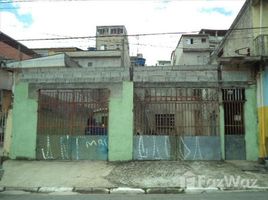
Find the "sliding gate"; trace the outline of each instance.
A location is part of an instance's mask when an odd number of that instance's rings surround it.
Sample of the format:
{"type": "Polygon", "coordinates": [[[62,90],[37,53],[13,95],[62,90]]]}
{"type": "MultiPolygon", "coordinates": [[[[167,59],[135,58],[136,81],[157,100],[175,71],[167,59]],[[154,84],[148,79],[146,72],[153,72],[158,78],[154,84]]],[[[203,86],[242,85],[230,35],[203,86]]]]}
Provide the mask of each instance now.
{"type": "Polygon", "coordinates": [[[139,160],[221,160],[221,149],[219,131],[219,115],[218,88],[169,88],[161,87],[153,88],[135,88],[134,113],[135,122],[134,139],[134,159],[139,160]]]}
{"type": "Polygon", "coordinates": [[[108,105],[109,91],[106,89],[85,89],[81,90],[39,90],[39,99],[37,137],[37,159],[78,160],[107,160],[108,150],[107,138],[108,132],[108,105]]]}

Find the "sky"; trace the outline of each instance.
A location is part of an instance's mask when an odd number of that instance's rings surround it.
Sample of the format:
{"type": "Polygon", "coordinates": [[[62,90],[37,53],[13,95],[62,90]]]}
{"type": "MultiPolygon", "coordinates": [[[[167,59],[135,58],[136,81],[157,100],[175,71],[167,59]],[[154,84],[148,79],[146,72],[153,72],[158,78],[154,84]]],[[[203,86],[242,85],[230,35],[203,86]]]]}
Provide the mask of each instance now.
{"type": "MultiPolygon", "coordinates": [[[[182,33],[194,33],[203,28],[210,29],[228,29],[246,0],[42,0],[0,0],[0,30],[17,40],[25,39],[42,38],[93,36],[96,34],[96,26],[109,25],[125,25],[128,34],[160,33],[175,32],[178,34],[155,35],[145,36],[133,36],[128,38],[130,47],[130,56],[142,53],[147,65],[155,65],[158,60],[170,60],[171,54],[176,47],[182,33]]],[[[87,39],[70,40],[22,41],[23,44],[30,48],[55,47],[77,47],[85,50],[89,47],[95,47],[95,38],[85,38],[87,39]]]]}

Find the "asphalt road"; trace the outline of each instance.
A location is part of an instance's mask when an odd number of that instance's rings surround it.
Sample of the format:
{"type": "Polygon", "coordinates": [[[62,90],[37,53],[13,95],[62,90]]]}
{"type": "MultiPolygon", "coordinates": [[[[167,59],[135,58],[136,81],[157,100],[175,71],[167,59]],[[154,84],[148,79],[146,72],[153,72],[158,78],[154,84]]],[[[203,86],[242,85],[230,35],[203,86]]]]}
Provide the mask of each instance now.
{"type": "Polygon", "coordinates": [[[4,192],[0,194],[0,199],[3,200],[164,200],[162,199],[169,200],[226,200],[268,200],[268,191],[266,192],[225,192],[221,193],[199,194],[177,194],[179,195],[171,194],[162,194],[146,195],[142,194],[138,195],[125,195],[121,194],[119,195],[112,194],[108,195],[96,194],[92,195],[86,194],[88,195],[82,194],[73,195],[71,194],[67,195],[59,194],[55,195],[51,194],[12,194],[4,192]]]}

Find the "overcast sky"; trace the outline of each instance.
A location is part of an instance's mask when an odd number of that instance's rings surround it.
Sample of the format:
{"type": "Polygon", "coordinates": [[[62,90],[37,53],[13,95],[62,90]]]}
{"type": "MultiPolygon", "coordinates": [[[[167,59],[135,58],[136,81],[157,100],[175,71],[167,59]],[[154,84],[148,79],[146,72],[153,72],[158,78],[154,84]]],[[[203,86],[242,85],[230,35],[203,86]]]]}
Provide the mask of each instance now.
{"type": "MultiPolygon", "coordinates": [[[[150,33],[175,32],[189,32],[198,31],[203,28],[214,29],[228,29],[238,13],[245,1],[246,0],[80,0],[50,0],[45,1],[37,0],[0,0],[0,30],[5,33],[16,39],[42,38],[88,36],[94,36],[96,32],[96,26],[101,25],[125,25],[129,34],[150,33]],[[3,3],[5,2],[14,2],[12,3],[3,3]]],[[[172,50],[174,50],[180,38],[178,33],[173,35],[168,35],[129,37],[130,49],[130,55],[135,55],[141,52],[146,60],[147,65],[154,65],[159,60],[169,60],[172,50]]],[[[64,47],[71,46],[86,49],[95,45],[94,39],[81,39],[77,40],[63,40],[36,42],[21,42],[30,48],[47,47],[64,47]]]]}

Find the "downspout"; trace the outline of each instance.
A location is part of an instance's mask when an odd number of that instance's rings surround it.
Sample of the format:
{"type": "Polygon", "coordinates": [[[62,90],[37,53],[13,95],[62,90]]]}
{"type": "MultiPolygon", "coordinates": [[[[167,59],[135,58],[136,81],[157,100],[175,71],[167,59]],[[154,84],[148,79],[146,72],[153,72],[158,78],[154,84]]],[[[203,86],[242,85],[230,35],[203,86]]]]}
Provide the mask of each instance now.
{"type": "MultiPolygon", "coordinates": [[[[261,58],[260,75],[260,98],[261,116],[262,120],[261,125],[261,137],[262,141],[261,145],[263,145],[264,155],[262,156],[266,157],[267,155],[265,141],[265,128],[264,121],[265,117],[264,110],[264,98],[263,91],[264,93],[263,84],[263,74],[265,71],[263,69],[263,62],[262,58],[261,58]]],[[[262,36],[263,19],[263,0],[260,0],[260,13],[259,22],[260,28],[259,32],[261,38],[262,36]]],[[[262,57],[263,52],[261,52],[261,57],[262,57]]]]}

